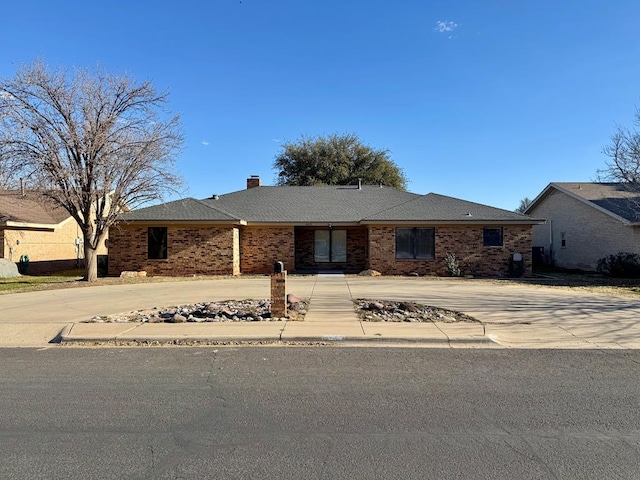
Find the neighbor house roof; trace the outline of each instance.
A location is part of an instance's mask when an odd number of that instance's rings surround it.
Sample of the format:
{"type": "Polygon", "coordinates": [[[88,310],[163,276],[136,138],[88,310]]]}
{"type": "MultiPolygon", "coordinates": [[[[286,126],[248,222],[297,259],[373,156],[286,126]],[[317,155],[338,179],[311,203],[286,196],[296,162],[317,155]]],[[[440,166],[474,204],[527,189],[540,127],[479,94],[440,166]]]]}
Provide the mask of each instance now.
{"type": "Polygon", "coordinates": [[[421,195],[382,186],[286,186],[282,187],[260,186],[202,200],[189,198],[126,213],[121,217],[125,221],[235,221],[243,223],[322,224],[330,223],[339,224],[402,222],[455,222],[468,223],[489,222],[540,223],[528,216],[450,197],[435,194],[421,195]]]}
{"type": "Polygon", "coordinates": [[[71,217],[67,211],[53,202],[41,192],[33,191],[28,191],[24,192],[13,190],[0,190],[0,224],[26,224],[49,225],[56,225],[71,217]]]}
{"type": "Polygon", "coordinates": [[[616,183],[572,182],[553,182],[548,185],[530,204],[525,213],[533,212],[538,205],[554,191],[559,191],[610,216],[615,218],[626,224],[635,224],[640,223],[640,191],[626,184],[616,183]]]}

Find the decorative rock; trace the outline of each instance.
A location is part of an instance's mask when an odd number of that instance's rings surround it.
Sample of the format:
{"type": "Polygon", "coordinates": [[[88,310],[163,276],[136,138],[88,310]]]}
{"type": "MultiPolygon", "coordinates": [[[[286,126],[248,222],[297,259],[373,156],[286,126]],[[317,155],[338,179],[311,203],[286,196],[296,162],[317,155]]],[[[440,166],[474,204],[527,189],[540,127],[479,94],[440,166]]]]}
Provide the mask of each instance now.
{"type": "Polygon", "coordinates": [[[187,318],[186,318],[182,315],[178,313],[177,313],[173,315],[169,321],[172,323],[182,323],[186,322],[187,318]]]}
{"type": "Polygon", "coordinates": [[[358,275],[363,276],[381,276],[381,273],[378,271],[372,269],[368,269],[360,272],[358,275]]]}
{"type": "Polygon", "coordinates": [[[398,308],[405,311],[412,312],[417,312],[419,309],[414,305],[409,303],[403,302],[399,304],[398,308]]]}
{"type": "Polygon", "coordinates": [[[477,322],[476,319],[463,313],[409,302],[396,302],[383,300],[377,301],[364,299],[360,299],[354,302],[356,310],[360,319],[364,321],[375,322],[381,321],[390,322],[441,322],[445,323],[462,322],[477,322]]]}
{"type": "Polygon", "coordinates": [[[368,304],[367,309],[370,310],[376,310],[380,311],[385,309],[385,307],[383,303],[375,301],[368,304]]]}
{"type": "Polygon", "coordinates": [[[290,304],[295,304],[300,303],[304,301],[303,299],[293,294],[289,293],[287,296],[287,303],[290,304]]]}
{"type": "Polygon", "coordinates": [[[0,278],[15,278],[21,276],[19,272],[16,264],[8,259],[0,258],[0,278]]]}
{"type": "MultiPolygon", "coordinates": [[[[206,302],[162,308],[155,307],[147,310],[138,310],[133,312],[95,318],[87,321],[105,321],[113,323],[119,322],[168,323],[197,322],[239,322],[288,320],[284,319],[272,318],[269,310],[270,304],[268,300],[262,299],[260,300],[252,300],[213,302],[206,302]]],[[[295,304],[296,309],[290,311],[292,320],[302,320],[308,308],[308,302],[304,300],[295,304]]]]}
{"type": "Polygon", "coordinates": [[[122,271],[120,275],[120,278],[129,278],[146,277],[148,272],[144,271],[122,271]]]}

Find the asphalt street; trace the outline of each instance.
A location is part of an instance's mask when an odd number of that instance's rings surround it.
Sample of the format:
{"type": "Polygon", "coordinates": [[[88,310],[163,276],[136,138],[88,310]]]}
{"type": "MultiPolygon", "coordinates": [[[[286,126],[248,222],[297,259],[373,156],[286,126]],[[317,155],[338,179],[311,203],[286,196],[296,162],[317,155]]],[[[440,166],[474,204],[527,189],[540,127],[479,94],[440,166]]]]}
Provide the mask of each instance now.
{"type": "Polygon", "coordinates": [[[638,379],[640,352],[633,350],[463,350],[335,347],[297,348],[256,347],[99,349],[56,347],[40,349],[0,349],[0,479],[96,478],[135,479],[216,478],[234,479],[367,478],[571,479],[638,478],[640,451],[640,383],[638,379]]]}

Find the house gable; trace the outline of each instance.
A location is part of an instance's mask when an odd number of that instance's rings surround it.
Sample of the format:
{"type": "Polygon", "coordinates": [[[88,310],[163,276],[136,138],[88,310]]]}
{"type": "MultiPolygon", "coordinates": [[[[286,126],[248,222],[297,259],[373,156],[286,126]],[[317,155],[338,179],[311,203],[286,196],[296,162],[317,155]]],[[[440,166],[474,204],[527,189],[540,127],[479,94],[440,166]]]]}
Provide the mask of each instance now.
{"type": "Polygon", "coordinates": [[[640,229],[634,226],[627,201],[633,194],[611,188],[616,184],[559,184],[551,183],[534,201],[526,211],[532,215],[547,219],[546,225],[533,226],[532,239],[533,247],[543,248],[546,262],[564,268],[587,270],[596,270],[598,259],[623,251],[640,253],[640,229]],[[611,205],[617,205],[617,213],[611,211],[611,205]],[[617,198],[623,201],[613,203],[610,199],[617,198]],[[619,213],[624,214],[627,218],[622,217],[619,213]]]}
{"type": "Polygon", "coordinates": [[[627,225],[640,223],[640,193],[619,183],[566,182],[562,183],[555,182],[550,184],[531,202],[524,214],[534,214],[538,205],[543,202],[553,191],[558,191],[578,201],[627,225]]]}

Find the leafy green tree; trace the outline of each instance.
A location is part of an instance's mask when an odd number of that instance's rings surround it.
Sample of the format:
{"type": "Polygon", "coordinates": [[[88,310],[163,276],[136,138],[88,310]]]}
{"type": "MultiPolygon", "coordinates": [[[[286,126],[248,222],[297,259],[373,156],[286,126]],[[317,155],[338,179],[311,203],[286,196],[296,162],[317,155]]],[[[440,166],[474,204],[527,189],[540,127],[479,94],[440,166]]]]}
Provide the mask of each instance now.
{"type": "Polygon", "coordinates": [[[389,157],[389,150],[376,150],[364,144],[353,134],[340,135],[334,134],[328,136],[302,137],[296,142],[287,142],[282,146],[283,150],[276,156],[273,167],[278,171],[276,181],[277,185],[302,186],[327,185],[347,185],[357,183],[360,178],[363,184],[382,185],[405,190],[407,181],[402,171],[389,157]]]}
{"type": "Polygon", "coordinates": [[[183,141],[178,117],[165,112],[166,94],[157,92],[150,82],[138,83],[129,77],[110,75],[100,70],[51,71],[40,61],[19,69],[14,78],[0,79],[0,174],[16,169],[12,176],[23,176],[46,193],[52,201],[69,212],[79,225],[84,239],[85,281],[97,280],[97,248],[106,237],[109,227],[115,223],[122,207],[134,207],[161,197],[163,192],[174,191],[181,179],[173,171],[174,158],[183,141]]]}
{"type": "Polygon", "coordinates": [[[520,213],[524,213],[529,206],[532,202],[532,200],[527,197],[524,197],[520,202],[520,203],[519,207],[515,209],[515,212],[520,213]]]}

